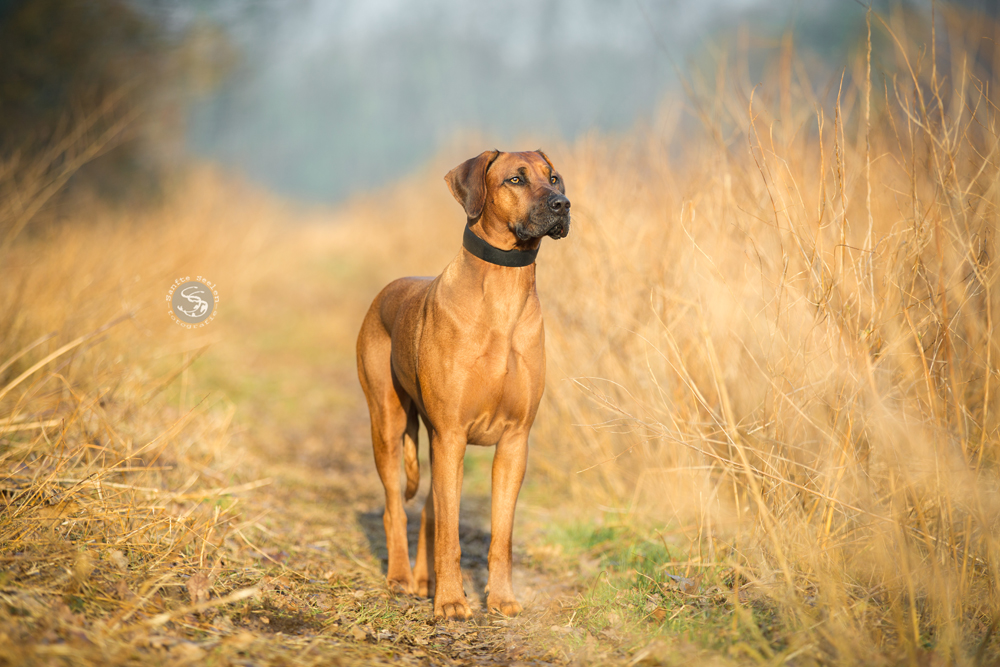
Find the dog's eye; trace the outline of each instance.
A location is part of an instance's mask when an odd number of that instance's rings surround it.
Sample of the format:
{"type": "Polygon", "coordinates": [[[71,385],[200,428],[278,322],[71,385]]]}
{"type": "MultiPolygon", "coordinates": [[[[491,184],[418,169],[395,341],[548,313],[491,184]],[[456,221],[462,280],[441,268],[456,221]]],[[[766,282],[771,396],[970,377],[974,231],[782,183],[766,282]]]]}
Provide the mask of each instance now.
{"type": "Polygon", "coordinates": [[[550,182],[553,184],[557,184],[558,182],[558,178],[557,176],[553,176],[550,178],[550,182]]]}
{"type": "Polygon", "coordinates": [[[512,184],[518,184],[522,181],[520,177],[513,177],[508,180],[512,184]]]}

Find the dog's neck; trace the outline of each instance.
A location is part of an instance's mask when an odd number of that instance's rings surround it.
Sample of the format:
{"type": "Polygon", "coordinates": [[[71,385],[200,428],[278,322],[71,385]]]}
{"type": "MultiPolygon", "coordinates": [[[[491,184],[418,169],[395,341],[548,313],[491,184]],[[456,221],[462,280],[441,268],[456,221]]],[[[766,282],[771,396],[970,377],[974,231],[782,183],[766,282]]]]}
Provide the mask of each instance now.
{"type": "Polygon", "coordinates": [[[498,248],[481,238],[470,226],[466,226],[463,240],[463,248],[474,256],[488,263],[503,267],[518,268],[533,264],[537,255],[538,247],[528,250],[523,250],[516,248],[505,250],[498,248]]]}
{"type": "Polygon", "coordinates": [[[541,242],[541,238],[532,238],[521,241],[508,229],[506,224],[499,220],[493,219],[487,220],[488,212],[484,212],[482,216],[477,219],[468,219],[467,229],[471,230],[476,236],[498,250],[503,251],[537,251],[541,242]]]}
{"type": "MultiPolygon", "coordinates": [[[[447,284],[460,290],[462,300],[471,299],[468,303],[469,313],[479,309],[494,326],[505,329],[520,320],[530,300],[537,302],[535,283],[535,263],[522,266],[503,266],[485,260],[472,253],[463,245],[458,257],[445,271],[442,276],[447,284]]],[[[536,252],[538,239],[533,239],[536,252]]]]}

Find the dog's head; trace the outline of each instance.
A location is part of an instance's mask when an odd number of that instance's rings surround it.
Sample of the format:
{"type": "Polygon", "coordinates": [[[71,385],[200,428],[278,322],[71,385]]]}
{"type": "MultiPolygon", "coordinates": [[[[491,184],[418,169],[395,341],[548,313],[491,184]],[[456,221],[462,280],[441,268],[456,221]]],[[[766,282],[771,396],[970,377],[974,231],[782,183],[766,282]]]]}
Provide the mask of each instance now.
{"type": "Polygon", "coordinates": [[[485,152],[463,163],[448,173],[445,178],[452,193],[465,210],[470,222],[480,221],[484,230],[490,237],[505,238],[515,247],[537,247],[538,239],[544,236],[560,240],[568,235],[570,224],[570,202],[566,196],[563,180],[545,154],[540,151],[508,153],[493,150],[485,152]]]}

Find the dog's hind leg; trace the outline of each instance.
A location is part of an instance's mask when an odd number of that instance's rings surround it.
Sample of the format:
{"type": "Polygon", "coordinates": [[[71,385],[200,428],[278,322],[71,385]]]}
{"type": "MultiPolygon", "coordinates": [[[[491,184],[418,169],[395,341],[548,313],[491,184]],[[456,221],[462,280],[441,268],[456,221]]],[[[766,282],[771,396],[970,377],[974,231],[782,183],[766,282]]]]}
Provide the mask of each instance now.
{"type": "Polygon", "coordinates": [[[405,497],[407,501],[411,500],[418,490],[419,482],[418,437],[419,420],[416,407],[411,400],[407,414],[407,423],[404,435],[403,447],[404,465],[407,480],[405,492],[405,497]]]}
{"type": "MultiPolygon", "coordinates": [[[[422,510],[416,562],[414,569],[414,574],[416,582],[417,594],[426,597],[433,596],[435,588],[434,537],[434,528],[435,524],[433,480],[422,510]]],[[[431,461],[431,468],[433,468],[433,450],[428,448],[431,461]]],[[[426,429],[430,434],[430,427],[426,429]]]]}
{"type": "Polygon", "coordinates": [[[400,471],[403,440],[408,427],[408,415],[411,401],[400,388],[393,375],[390,362],[391,342],[387,333],[372,327],[364,331],[358,347],[359,376],[369,405],[373,450],[377,470],[385,490],[385,510],[383,518],[388,555],[387,582],[390,589],[396,592],[413,593],[416,587],[409,560],[406,526],[407,519],[403,506],[400,471]]]}

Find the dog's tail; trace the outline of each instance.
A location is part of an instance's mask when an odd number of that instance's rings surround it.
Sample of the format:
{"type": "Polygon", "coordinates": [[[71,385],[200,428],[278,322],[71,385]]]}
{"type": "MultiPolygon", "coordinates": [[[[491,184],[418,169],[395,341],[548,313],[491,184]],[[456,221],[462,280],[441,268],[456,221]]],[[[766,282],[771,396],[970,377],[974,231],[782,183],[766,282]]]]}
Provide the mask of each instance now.
{"type": "Polygon", "coordinates": [[[407,426],[404,435],[404,466],[407,480],[404,498],[408,501],[413,498],[418,489],[419,481],[418,440],[418,414],[415,406],[411,406],[408,412],[407,426]]]}

